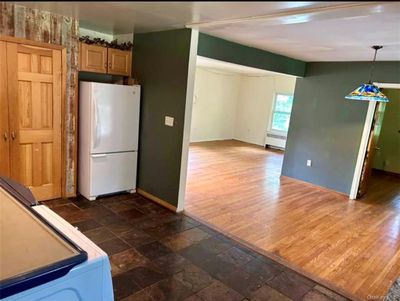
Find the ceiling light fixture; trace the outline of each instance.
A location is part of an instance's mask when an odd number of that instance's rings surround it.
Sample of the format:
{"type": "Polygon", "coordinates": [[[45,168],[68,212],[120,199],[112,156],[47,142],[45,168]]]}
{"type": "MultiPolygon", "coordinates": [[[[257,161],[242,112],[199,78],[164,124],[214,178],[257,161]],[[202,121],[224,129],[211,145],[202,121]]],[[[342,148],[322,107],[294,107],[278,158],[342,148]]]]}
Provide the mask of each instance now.
{"type": "Polygon", "coordinates": [[[377,86],[373,84],[372,79],[376,59],[377,51],[382,48],[384,47],[382,46],[375,46],[377,45],[370,47],[375,50],[374,58],[372,64],[370,74],[369,82],[366,84],[362,84],[357,88],[346,96],[345,97],[346,99],[355,100],[370,101],[385,102],[389,102],[389,100],[380,90],[377,86]]]}

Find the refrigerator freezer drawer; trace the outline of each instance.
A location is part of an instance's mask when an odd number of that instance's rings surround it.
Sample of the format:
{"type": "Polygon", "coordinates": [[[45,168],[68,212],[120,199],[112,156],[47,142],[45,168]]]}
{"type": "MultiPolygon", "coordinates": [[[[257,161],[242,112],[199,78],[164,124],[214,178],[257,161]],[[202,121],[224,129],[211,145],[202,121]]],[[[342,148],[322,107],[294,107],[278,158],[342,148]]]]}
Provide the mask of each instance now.
{"type": "Polygon", "coordinates": [[[93,154],[92,154],[90,159],[91,181],[90,197],[96,197],[100,195],[123,191],[132,190],[136,188],[137,153],[138,152],[121,152],[123,153],[93,154]]]}

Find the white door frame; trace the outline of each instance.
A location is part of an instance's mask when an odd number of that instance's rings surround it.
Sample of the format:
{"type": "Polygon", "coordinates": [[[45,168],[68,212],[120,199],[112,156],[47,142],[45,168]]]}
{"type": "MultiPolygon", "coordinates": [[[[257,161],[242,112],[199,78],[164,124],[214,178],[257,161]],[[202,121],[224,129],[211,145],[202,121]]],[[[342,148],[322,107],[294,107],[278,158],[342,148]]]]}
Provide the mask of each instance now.
{"type": "MultiPolygon", "coordinates": [[[[364,125],[363,133],[361,139],[360,146],[357,159],[353,177],[351,188],[349,196],[350,199],[356,199],[360,181],[362,170],[367,148],[372,124],[374,116],[375,109],[378,102],[373,101],[369,101],[369,104],[364,125]]],[[[400,89],[400,84],[392,83],[382,83],[374,82],[374,84],[380,88],[395,89],[400,89]]]]}

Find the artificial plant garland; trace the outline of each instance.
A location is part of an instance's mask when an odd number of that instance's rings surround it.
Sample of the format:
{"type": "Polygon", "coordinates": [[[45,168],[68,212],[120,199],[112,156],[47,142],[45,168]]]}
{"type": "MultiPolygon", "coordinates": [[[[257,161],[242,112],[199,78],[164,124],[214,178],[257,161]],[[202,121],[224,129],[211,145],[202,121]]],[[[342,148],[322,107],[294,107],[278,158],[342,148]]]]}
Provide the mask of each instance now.
{"type": "Polygon", "coordinates": [[[114,40],[110,42],[100,38],[91,38],[88,36],[81,36],[83,37],[79,37],[79,41],[88,44],[106,47],[122,50],[131,50],[133,46],[133,43],[129,41],[128,42],[124,42],[119,44],[117,39],[114,40]]]}

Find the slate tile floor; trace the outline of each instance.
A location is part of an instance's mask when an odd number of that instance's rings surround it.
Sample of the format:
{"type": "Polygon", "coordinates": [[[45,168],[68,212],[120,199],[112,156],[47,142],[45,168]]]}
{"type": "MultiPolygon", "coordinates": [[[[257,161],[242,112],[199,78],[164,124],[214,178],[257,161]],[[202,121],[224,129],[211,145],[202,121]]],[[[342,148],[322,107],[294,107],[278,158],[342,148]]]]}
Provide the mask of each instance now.
{"type": "Polygon", "coordinates": [[[164,300],[205,301],[231,301],[250,300],[254,301],[275,300],[301,300],[310,301],[345,300],[345,298],[327,289],[289,269],[255,252],[183,214],[174,214],[166,209],[138,195],[122,194],[116,196],[101,198],[93,202],[88,201],[81,197],[67,200],[55,200],[44,203],[75,226],[108,253],[112,269],[115,300],[128,301],[160,301],[164,300]]]}

